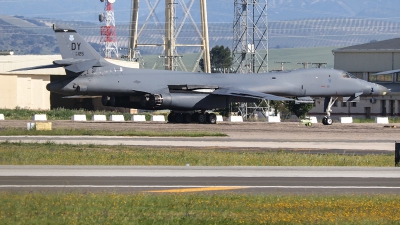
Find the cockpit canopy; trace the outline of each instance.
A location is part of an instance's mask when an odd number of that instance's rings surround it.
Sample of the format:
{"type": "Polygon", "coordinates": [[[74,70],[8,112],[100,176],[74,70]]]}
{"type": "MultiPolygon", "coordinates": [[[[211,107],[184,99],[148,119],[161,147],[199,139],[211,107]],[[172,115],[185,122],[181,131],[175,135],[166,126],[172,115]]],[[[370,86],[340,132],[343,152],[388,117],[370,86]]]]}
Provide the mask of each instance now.
{"type": "Polygon", "coordinates": [[[348,72],[343,72],[342,75],[344,78],[348,78],[359,79],[357,77],[352,74],[348,72]]]}

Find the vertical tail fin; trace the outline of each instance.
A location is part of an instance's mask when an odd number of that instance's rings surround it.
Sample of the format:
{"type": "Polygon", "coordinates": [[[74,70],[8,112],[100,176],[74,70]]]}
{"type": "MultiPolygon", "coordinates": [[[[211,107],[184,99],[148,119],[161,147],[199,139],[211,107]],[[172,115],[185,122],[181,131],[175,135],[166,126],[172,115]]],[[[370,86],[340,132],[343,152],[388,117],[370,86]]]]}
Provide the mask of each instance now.
{"type": "Polygon", "coordinates": [[[89,60],[93,60],[95,59],[100,60],[104,58],[88,43],[72,28],[68,26],[64,25],[58,25],[54,24],[53,27],[61,54],[63,59],[89,60]]]}

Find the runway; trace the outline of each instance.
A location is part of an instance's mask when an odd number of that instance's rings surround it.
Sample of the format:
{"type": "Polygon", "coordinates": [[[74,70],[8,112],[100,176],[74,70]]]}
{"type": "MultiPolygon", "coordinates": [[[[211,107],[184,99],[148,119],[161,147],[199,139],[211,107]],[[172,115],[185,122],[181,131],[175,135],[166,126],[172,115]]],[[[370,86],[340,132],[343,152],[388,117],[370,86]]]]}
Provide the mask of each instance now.
{"type": "Polygon", "coordinates": [[[0,166],[0,190],[17,191],[33,191],[62,192],[78,191],[83,192],[87,191],[94,192],[143,193],[233,193],[268,194],[398,194],[400,190],[400,168],[338,167],[189,167],[136,167],[126,166],[122,167],[108,166],[0,166]]]}

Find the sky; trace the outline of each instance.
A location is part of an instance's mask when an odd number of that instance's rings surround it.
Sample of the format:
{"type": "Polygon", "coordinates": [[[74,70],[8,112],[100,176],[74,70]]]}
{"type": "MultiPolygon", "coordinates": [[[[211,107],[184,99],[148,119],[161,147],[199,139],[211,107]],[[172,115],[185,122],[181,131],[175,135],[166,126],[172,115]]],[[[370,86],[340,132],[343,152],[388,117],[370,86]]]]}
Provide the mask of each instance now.
{"type": "MultiPolygon", "coordinates": [[[[268,16],[270,21],[298,19],[336,17],[361,17],[386,18],[399,19],[398,10],[400,7],[400,1],[386,0],[280,0],[268,0],[268,16]]],[[[97,22],[99,13],[103,12],[105,4],[97,0],[0,0],[0,14],[7,15],[16,15],[28,17],[39,17],[52,18],[64,20],[75,20],[91,22],[97,22]]],[[[209,23],[222,22],[227,22],[232,23],[234,15],[234,4],[235,0],[207,0],[209,23]]],[[[131,5],[132,0],[116,0],[114,5],[115,9],[115,18],[117,23],[128,23],[130,19],[131,5]]],[[[149,8],[159,2],[158,7],[156,7],[157,15],[161,21],[164,16],[164,10],[165,0],[140,0],[140,20],[144,21],[149,13],[149,8]]],[[[189,5],[193,1],[192,15],[196,21],[200,17],[199,8],[199,0],[175,0],[178,6],[189,5]]],[[[182,14],[178,16],[178,20],[183,17],[182,14]]],[[[267,0],[260,0],[261,4],[267,0]]]]}

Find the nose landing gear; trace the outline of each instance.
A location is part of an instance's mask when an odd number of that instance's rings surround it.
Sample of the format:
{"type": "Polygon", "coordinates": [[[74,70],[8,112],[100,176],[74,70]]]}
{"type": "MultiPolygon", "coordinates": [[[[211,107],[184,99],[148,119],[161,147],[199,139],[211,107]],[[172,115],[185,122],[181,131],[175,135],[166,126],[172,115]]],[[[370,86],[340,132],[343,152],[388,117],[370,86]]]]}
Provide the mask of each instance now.
{"type": "Polygon", "coordinates": [[[324,103],[324,107],[326,114],[326,116],[322,119],[322,123],[325,125],[332,125],[333,121],[330,116],[332,111],[332,109],[331,109],[333,105],[336,101],[339,98],[335,97],[326,97],[324,103]]]}
{"type": "Polygon", "coordinates": [[[332,125],[333,122],[331,118],[327,116],[326,116],[322,119],[322,123],[325,125],[332,125]]]}

